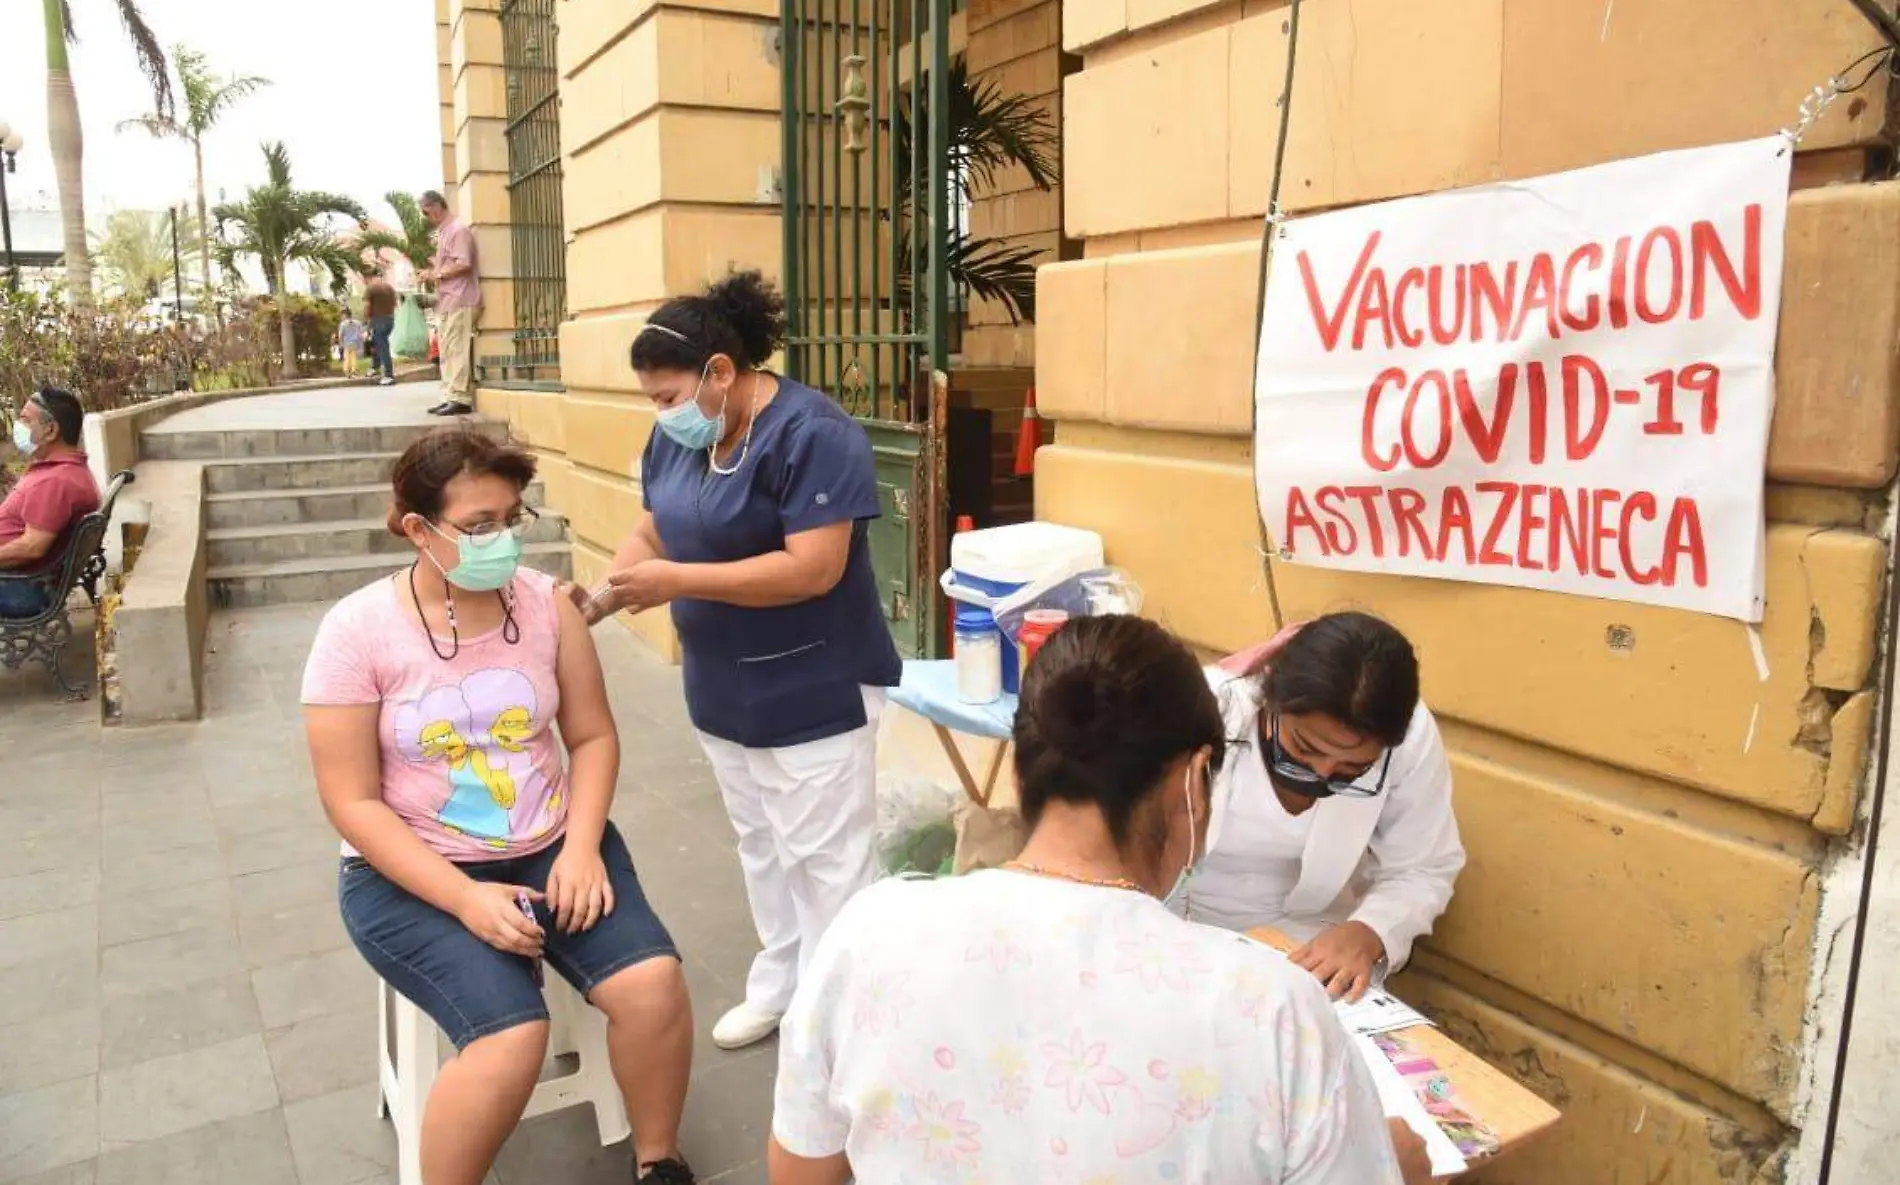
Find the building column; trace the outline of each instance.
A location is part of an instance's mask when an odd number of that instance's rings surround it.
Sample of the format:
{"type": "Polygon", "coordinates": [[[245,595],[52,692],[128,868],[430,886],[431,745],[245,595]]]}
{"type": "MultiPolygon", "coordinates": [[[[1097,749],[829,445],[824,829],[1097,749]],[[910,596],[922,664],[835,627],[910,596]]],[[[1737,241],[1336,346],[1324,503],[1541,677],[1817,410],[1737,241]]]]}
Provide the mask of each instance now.
{"type": "Polygon", "coordinates": [[[499,0],[449,0],[453,131],[451,175],[454,187],[450,206],[475,234],[484,306],[477,327],[475,350],[477,358],[511,352],[515,316],[509,231],[511,216],[508,186],[509,166],[506,136],[508,101],[499,0]]]}

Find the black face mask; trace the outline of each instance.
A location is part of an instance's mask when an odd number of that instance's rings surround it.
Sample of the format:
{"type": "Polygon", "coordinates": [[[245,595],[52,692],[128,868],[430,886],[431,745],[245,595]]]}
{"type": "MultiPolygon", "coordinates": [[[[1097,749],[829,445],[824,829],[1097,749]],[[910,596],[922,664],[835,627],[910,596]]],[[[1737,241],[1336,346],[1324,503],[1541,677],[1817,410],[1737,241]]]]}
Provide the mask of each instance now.
{"type": "Polygon", "coordinates": [[[1262,741],[1266,769],[1271,783],[1283,792],[1305,798],[1319,800],[1333,797],[1370,798],[1379,796],[1383,791],[1391,760],[1391,749],[1387,749],[1379,766],[1376,783],[1370,786],[1363,784],[1370,770],[1347,778],[1327,778],[1290,755],[1281,744],[1278,737],[1278,714],[1263,722],[1262,741]]]}

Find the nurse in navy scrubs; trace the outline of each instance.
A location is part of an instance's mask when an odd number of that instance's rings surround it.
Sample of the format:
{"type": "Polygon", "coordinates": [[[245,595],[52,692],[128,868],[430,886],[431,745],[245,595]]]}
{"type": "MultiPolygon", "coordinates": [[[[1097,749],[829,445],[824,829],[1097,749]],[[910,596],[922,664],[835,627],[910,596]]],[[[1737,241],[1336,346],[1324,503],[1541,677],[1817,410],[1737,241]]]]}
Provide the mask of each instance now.
{"type": "Polygon", "coordinates": [[[745,1000],[716,1023],[712,1038],[722,1049],[746,1046],[773,1033],[820,935],[851,896],[875,876],[875,734],[886,688],[897,684],[902,667],[882,614],[869,552],[867,522],[879,514],[872,450],[864,430],[820,392],[762,368],[785,340],[784,301],[756,272],[745,272],[661,307],[632,341],[631,362],[643,390],[658,407],[658,423],[640,463],[645,512],[615,557],[608,592],[588,609],[593,618],[669,604],[683,646],[685,699],[735,828],[748,896],[763,949],[751,965],[745,1000]]]}

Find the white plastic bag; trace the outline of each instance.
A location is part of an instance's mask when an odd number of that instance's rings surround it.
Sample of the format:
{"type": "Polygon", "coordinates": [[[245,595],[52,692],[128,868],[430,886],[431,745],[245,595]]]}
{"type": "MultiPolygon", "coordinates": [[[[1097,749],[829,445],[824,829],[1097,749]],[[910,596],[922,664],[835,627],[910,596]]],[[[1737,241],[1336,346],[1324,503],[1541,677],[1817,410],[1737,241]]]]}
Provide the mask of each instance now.
{"type": "Polygon", "coordinates": [[[953,858],[956,842],[955,815],[960,792],[930,780],[907,775],[881,774],[878,781],[877,796],[876,850],[881,871],[893,875],[911,871],[934,875],[947,870],[953,858]]]}
{"type": "Polygon", "coordinates": [[[1033,610],[1061,610],[1072,618],[1116,614],[1139,614],[1144,600],[1141,589],[1126,572],[1118,568],[1104,567],[1065,577],[1048,579],[1028,585],[1016,592],[995,600],[991,611],[1000,631],[1013,642],[1017,641],[1024,614],[1033,610]]]}

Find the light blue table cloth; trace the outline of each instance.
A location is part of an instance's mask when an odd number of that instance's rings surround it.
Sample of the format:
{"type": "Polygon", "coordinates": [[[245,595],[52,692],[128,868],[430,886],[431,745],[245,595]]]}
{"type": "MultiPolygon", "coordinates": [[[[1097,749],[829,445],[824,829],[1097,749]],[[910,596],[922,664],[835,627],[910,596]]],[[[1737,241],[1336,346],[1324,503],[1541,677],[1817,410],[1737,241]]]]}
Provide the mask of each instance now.
{"type": "Polygon", "coordinates": [[[1010,740],[1019,699],[1008,692],[991,704],[976,705],[963,702],[957,697],[955,665],[951,660],[906,660],[900,685],[890,691],[889,699],[947,729],[997,740],[1010,740]]]}

